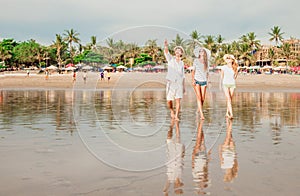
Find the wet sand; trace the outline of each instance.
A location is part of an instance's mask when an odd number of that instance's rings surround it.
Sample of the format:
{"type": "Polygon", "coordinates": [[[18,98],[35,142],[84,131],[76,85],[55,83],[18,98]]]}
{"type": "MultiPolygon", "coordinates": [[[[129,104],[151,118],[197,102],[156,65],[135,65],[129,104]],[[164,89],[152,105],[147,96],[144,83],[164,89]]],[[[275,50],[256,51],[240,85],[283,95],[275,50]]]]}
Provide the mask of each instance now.
{"type": "MultiPolygon", "coordinates": [[[[101,81],[98,73],[92,72],[88,72],[87,83],[84,85],[82,74],[80,71],[77,75],[76,82],[73,82],[72,74],[54,74],[50,75],[48,80],[45,79],[45,75],[41,74],[31,74],[28,78],[25,73],[14,74],[6,73],[0,75],[0,88],[3,89],[46,89],[50,88],[61,89],[70,89],[78,87],[85,88],[94,87],[98,89],[129,88],[143,87],[144,88],[164,88],[166,80],[165,79],[166,73],[111,73],[111,80],[108,82],[107,78],[101,81]]],[[[259,75],[239,75],[237,79],[237,90],[240,91],[300,91],[300,75],[291,75],[285,74],[279,75],[269,75],[261,74],[259,75]]],[[[219,88],[219,74],[215,73],[210,73],[210,87],[219,88]]],[[[191,88],[191,74],[186,74],[187,88],[191,88]]]]}

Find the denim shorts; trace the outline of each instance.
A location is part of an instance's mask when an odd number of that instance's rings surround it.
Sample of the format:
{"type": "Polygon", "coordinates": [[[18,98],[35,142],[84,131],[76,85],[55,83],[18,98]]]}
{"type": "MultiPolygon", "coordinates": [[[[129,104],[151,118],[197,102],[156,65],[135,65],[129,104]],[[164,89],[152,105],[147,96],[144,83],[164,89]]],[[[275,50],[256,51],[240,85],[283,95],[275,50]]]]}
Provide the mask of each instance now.
{"type": "Polygon", "coordinates": [[[195,83],[196,85],[205,86],[207,85],[207,82],[205,81],[199,81],[195,80],[195,83]]]}

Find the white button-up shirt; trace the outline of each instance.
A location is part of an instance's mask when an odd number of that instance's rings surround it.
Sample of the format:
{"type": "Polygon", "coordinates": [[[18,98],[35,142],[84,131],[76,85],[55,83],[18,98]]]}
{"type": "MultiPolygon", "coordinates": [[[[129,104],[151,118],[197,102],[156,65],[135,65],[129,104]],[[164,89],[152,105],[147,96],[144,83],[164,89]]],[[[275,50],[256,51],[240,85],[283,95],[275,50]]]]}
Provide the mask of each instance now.
{"type": "Polygon", "coordinates": [[[167,74],[166,79],[173,82],[182,82],[185,77],[184,72],[184,64],[182,60],[181,60],[178,62],[177,62],[175,57],[173,56],[168,52],[169,53],[164,53],[166,58],[168,62],[168,70],[167,74]]]}

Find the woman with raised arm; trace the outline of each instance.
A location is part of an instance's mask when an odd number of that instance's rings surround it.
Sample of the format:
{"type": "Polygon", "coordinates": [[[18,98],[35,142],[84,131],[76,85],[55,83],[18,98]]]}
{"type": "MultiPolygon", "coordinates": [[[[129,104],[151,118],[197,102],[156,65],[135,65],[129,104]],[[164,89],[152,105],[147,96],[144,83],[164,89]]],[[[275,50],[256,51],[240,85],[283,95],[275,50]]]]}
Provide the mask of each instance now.
{"type": "Polygon", "coordinates": [[[170,111],[171,118],[177,120],[179,120],[179,115],[181,104],[181,99],[183,98],[183,94],[185,91],[185,81],[184,68],[184,64],[181,58],[184,52],[184,49],[180,46],[176,46],[174,49],[175,56],[173,56],[169,53],[167,40],[165,40],[164,45],[164,54],[166,59],[168,63],[168,69],[166,78],[167,80],[166,90],[167,102],[168,107],[170,111]],[[174,99],[176,105],[175,114],[173,108],[173,103],[174,99]]]}

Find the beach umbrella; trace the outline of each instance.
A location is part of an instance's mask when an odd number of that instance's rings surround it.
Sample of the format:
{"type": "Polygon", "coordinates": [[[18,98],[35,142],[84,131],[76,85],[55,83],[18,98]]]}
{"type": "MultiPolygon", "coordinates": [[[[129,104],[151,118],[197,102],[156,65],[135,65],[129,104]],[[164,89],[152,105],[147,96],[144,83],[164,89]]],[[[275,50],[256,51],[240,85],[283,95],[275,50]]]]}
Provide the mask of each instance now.
{"type": "Polygon", "coordinates": [[[53,65],[51,65],[47,67],[47,69],[54,70],[58,69],[59,68],[53,65]]]}
{"type": "Polygon", "coordinates": [[[93,68],[92,66],[85,66],[81,68],[84,70],[89,70],[93,68]]]}
{"type": "Polygon", "coordinates": [[[151,69],[152,67],[152,65],[148,64],[149,65],[145,65],[144,68],[147,69],[151,69]]]}
{"type": "Polygon", "coordinates": [[[74,67],[74,64],[70,63],[66,65],[66,68],[70,67],[74,67]]]}
{"type": "Polygon", "coordinates": [[[154,69],[166,69],[164,65],[157,65],[152,68],[154,69]]]}
{"type": "Polygon", "coordinates": [[[68,67],[64,70],[75,70],[76,68],[71,66],[69,67],[68,67]]]}
{"type": "Polygon", "coordinates": [[[105,66],[101,69],[106,70],[110,70],[114,68],[110,66],[109,66],[105,66]]]}
{"type": "Polygon", "coordinates": [[[122,65],[115,67],[118,69],[126,69],[128,68],[122,65]]]}

